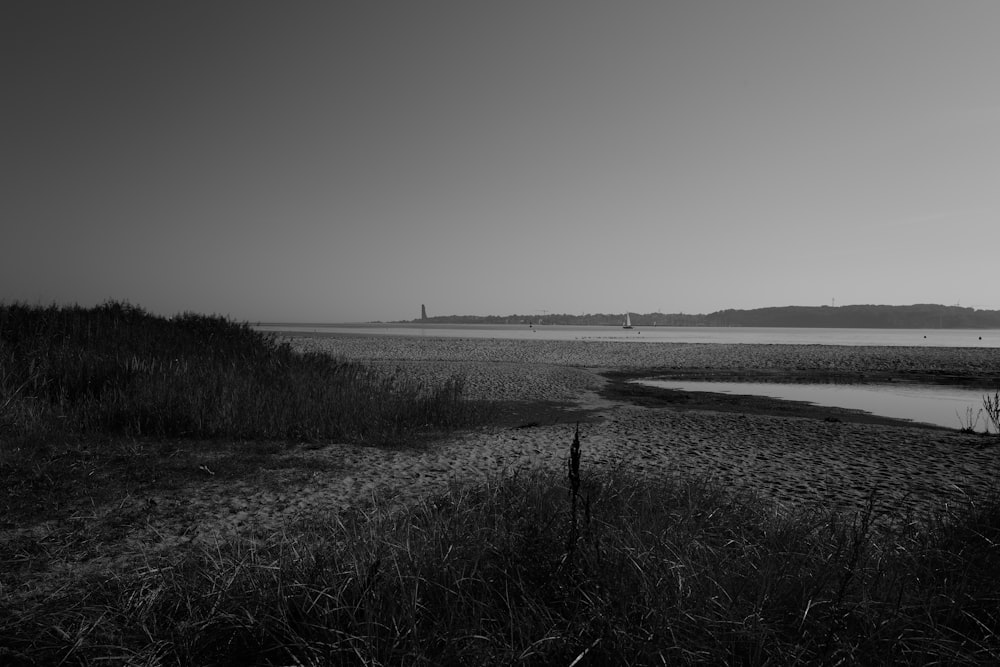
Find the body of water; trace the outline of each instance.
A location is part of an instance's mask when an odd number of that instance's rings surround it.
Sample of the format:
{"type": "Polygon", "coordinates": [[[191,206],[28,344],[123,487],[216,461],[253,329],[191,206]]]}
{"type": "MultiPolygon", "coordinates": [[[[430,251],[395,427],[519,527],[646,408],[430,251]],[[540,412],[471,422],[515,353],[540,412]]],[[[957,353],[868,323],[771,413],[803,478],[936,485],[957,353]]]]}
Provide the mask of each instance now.
{"type": "MultiPolygon", "coordinates": [[[[651,379],[636,381],[640,384],[678,390],[763,396],[864,411],[880,416],[903,419],[957,429],[967,425],[967,410],[971,408],[973,416],[978,414],[983,406],[984,391],[938,386],[910,385],[858,385],[687,381],[651,379]]],[[[975,430],[982,431],[987,429],[989,421],[983,412],[975,430]]]]}
{"type": "Polygon", "coordinates": [[[618,341],[640,343],[653,342],[765,344],[795,344],[880,346],[1000,347],[1000,330],[936,329],[774,328],[750,327],[645,327],[629,330],[608,326],[453,324],[432,324],[423,326],[411,324],[263,324],[253,327],[261,331],[324,334],[386,335],[513,339],[618,341]]]}

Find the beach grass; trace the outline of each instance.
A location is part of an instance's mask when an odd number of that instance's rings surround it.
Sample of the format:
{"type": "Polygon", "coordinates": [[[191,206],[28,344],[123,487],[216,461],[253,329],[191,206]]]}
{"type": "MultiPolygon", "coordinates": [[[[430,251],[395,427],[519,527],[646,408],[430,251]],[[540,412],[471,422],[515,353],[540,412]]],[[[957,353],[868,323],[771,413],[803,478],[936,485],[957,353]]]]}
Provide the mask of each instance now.
{"type": "Polygon", "coordinates": [[[318,354],[297,354],[286,345],[242,325],[220,318],[187,313],[169,319],[157,317],[129,304],[110,302],[95,308],[34,307],[17,304],[0,306],[0,433],[9,438],[104,435],[165,438],[212,438],[309,441],[334,439],[381,445],[411,443],[422,433],[476,424],[482,406],[463,399],[462,379],[457,377],[435,387],[381,373],[363,365],[318,354]]]}
{"type": "Polygon", "coordinates": [[[8,660],[94,664],[107,658],[132,664],[460,665],[641,664],[991,664],[1000,659],[1000,503],[994,498],[959,509],[928,526],[876,530],[871,508],[852,518],[812,513],[780,514],[761,499],[697,480],[639,480],[622,471],[590,476],[585,471],[579,491],[589,511],[573,529],[566,476],[550,472],[498,479],[477,487],[460,487],[399,512],[366,509],[189,550],[171,560],[151,555],[142,568],[108,577],[93,577],[81,586],[0,614],[0,643],[8,660]]]}
{"type": "Polygon", "coordinates": [[[996,390],[993,395],[987,394],[983,396],[983,409],[986,413],[987,417],[992,425],[996,434],[1000,437],[1000,390],[996,390]]]}

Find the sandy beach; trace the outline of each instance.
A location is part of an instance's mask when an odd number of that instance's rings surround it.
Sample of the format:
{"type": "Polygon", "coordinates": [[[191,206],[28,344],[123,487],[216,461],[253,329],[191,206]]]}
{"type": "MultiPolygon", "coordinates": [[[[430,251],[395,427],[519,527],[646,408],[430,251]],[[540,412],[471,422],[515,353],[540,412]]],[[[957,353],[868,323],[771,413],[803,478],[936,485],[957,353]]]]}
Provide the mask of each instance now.
{"type": "Polygon", "coordinates": [[[680,409],[637,405],[607,392],[609,381],[600,371],[664,367],[698,369],[762,369],[943,374],[985,379],[1000,371],[1000,351],[985,349],[831,348],[817,346],[657,345],[338,336],[290,338],[293,348],[368,362],[387,372],[435,383],[459,374],[470,398],[511,403],[516,414],[503,425],[457,434],[421,448],[382,449],[338,443],[294,447],[285,460],[296,464],[263,472],[264,482],[214,483],[157,498],[154,505],[140,498],[127,510],[141,515],[147,529],[132,534],[131,540],[155,549],[190,542],[199,543],[256,529],[270,530],[291,522],[377,503],[390,508],[428,499],[454,485],[545,467],[563,469],[576,423],[580,423],[583,470],[593,473],[617,467],[645,476],[689,476],[720,481],[733,489],[751,492],[773,502],[775,511],[805,507],[852,512],[862,508],[873,489],[878,507],[898,521],[926,516],[993,489],[1000,472],[1000,442],[997,438],[899,423],[866,423],[798,415],[798,411],[680,409]]]}
{"type": "MultiPolygon", "coordinates": [[[[1000,439],[896,422],[868,423],[850,414],[805,409],[780,402],[726,405],[726,410],[711,409],[711,402],[672,406],[651,394],[640,401],[616,391],[612,371],[640,373],[651,368],[711,371],[840,372],[912,375],[927,379],[946,375],[988,384],[1000,372],[1000,351],[987,349],[834,348],[815,346],[678,345],[335,336],[290,338],[293,348],[367,362],[390,374],[419,378],[431,384],[459,375],[470,398],[500,403],[507,411],[498,425],[450,434],[442,440],[416,447],[378,448],[334,442],[286,446],[272,466],[245,480],[215,478],[210,457],[204,460],[204,483],[147,496],[130,496],[117,506],[88,509],[91,519],[107,518],[124,527],[120,548],[103,549],[90,560],[63,563],[76,576],[119,569],[178,547],[214,544],[232,537],[269,534],[345,511],[378,508],[389,511],[431,499],[453,486],[543,468],[563,470],[575,428],[579,422],[584,475],[620,468],[634,474],[658,478],[680,476],[719,481],[735,492],[750,492],[770,502],[774,512],[804,508],[852,513],[862,508],[873,489],[884,520],[916,521],[993,490],[1000,473],[1000,439]]],[[[42,545],[65,528],[47,521],[17,533],[42,545]]],[[[47,576],[52,577],[62,567],[55,559],[47,576]]]]}

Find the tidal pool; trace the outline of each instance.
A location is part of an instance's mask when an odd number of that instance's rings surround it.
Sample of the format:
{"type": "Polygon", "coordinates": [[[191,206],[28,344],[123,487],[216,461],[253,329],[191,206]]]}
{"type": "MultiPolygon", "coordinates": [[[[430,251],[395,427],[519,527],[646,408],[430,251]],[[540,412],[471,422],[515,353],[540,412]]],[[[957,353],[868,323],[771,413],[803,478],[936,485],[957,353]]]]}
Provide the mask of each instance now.
{"type": "MultiPolygon", "coordinates": [[[[980,389],[969,389],[940,386],[882,384],[874,385],[771,383],[663,380],[636,380],[639,384],[677,390],[764,396],[781,399],[808,402],[813,404],[865,411],[876,415],[958,429],[968,425],[968,408],[972,410],[973,420],[983,407],[983,397],[990,392],[980,389]]],[[[996,431],[983,411],[976,425],[976,431],[996,431]]]]}

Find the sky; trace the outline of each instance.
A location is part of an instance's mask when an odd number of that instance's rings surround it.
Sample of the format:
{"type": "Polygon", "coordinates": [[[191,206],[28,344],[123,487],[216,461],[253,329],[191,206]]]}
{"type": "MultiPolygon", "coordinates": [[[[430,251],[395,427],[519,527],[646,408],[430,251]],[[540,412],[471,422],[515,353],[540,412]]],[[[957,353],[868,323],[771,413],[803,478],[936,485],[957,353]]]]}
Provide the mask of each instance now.
{"type": "Polygon", "coordinates": [[[1000,76],[1000,4],[994,0],[802,0],[567,1],[144,2],[8,0],[0,5],[0,301],[92,305],[114,298],[163,315],[197,311],[252,322],[353,322],[418,318],[423,303],[429,315],[641,312],[696,313],[767,306],[936,303],[1000,310],[1000,76]]]}

